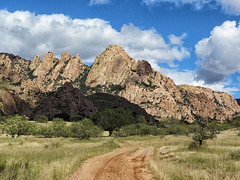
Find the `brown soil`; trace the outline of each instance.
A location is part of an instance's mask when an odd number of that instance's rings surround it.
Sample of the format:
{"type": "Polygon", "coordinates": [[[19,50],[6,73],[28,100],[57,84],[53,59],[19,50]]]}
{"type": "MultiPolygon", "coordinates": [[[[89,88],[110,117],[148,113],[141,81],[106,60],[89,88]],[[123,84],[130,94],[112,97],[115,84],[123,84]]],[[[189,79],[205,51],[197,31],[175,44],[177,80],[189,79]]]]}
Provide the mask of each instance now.
{"type": "Polygon", "coordinates": [[[121,148],[109,153],[103,155],[94,157],[86,161],[68,180],[150,180],[154,179],[148,169],[148,164],[151,158],[150,153],[151,153],[150,149],[144,148],[140,148],[134,151],[130,148],[121,148]]]}

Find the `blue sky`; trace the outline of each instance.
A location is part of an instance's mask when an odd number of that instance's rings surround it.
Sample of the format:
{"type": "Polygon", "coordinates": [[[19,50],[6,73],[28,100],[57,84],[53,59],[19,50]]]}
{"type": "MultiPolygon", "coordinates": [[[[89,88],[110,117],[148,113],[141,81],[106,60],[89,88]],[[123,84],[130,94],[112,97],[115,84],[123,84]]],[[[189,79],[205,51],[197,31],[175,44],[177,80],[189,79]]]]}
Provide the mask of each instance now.
{"type": "Polygon", "coordinates": [[[198,85],[208,87],[218,91],[223,91],[231,94],[236,98],[240,98],[240,29],[239,25],[240,17],[240,1],[236,0],[67,0],[43,0],[39,1],[17,0],[0,0],[0,52],[6,52],[16,54],[28,59],[33,59],[34,55],[39,54],[43,57],[44,53],[48,51],[54,52],[55,56],[60,57],[62,52],[68,51],[73,55],[79,53],[83,61],[88,64],[92,64],[96,56],[102,52],[109,44],[120,44],[135,60],[144,59],[149,61],[154,69],[159,71],[172,78],[176,84],[183,84],[198,85]]]}

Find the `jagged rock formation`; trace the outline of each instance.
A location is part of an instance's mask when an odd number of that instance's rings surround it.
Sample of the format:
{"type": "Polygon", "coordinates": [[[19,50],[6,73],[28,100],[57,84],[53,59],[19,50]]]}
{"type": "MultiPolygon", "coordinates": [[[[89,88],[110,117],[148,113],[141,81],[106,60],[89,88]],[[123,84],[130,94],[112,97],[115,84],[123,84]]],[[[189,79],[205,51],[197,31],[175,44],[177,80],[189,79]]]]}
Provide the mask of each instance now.
{"type": "Polygon", "coordinates": [[[88,95],[100,92],[121,96],[131,102],[138,105],[146,110],[146,112],[159,119],[173,117],[191,122],[198,117],[221,120],[230,119],[234,116],[240,114],[240,107],[231,95],[225,93],[213,91],[211,89],[184,85],[177,86],[170,78],[154,70],[147,61],[136,61],[129,56],[120,46],[114,45],[110,45],[104,52],[97,57],[92,67],[85,65],[81,60],[80,55],[71,57],[68,52],[64,52],[60,60],[54,56],[53,52],[47,52],[41,61],[40,55],[35,56],[32,62],[10,54],[0,53],[0,80],[11,83],[13,90],[23,99],[30,103],[32,107],[36,107],[42,97],[48,92],[55,91],[65,83],[70,82],[81,89],[84,94],[88,95]]]}
{"type": "Polygon", "coordinates": [[[46,97],[40,100],[40,104],[35,110],[34,116],[43,114],[47,116],[51,119],[55,117],[58,117],[63,118],[68,121],[78,121],[83,118],[88,117],[92,114],[97,111],[97,109],[93,104],[92,102],[84,98],[82,93],[80,89],[76,88],[73,87],[71,83],[65,83],[62,87],[58,88],[58,90],[54,92],[49,93],[46,97]]]}
{"type": "Polygon", "coordinates": [[[11,54],[4,53],[0,53],[0,80],[12,83],[14,90],[18,93],[21,98],[29,102],[34,107],[38,101],[43,93],[57,90],[57,88],[61,87],[64,83],[69,82],[73,82],[81,79],[84,74],[86,67],[88,70],[88,66],[84,64],[81,60],[80,55],[75,56],[71,57],[70,53],[66,52],[63,53],[61,59],[56,58],[52,52],[47,52],[44,56],[42,60],[40,60],[40,56],[38,55],[35,56],[32,61],[23,59],[18,56],[15,56],[11,54]]]}
{"type": "Polygon", "coordinates": [[[239,113],[240,109],[233,97],[226,93],[212,91],[211,89],[191,86],[186,85],[176,86],[173,80],[160,73],[153,70],[147,61],[139,61],[135,62],[120,46],[109,46],[102,54],[98,56],[89,73],[87,78],[86,85],[93,87],[100,85],[103,87],[103,91],[108,92],[109,89],[114,86],[120,86],[121,88],[118,95],[127,99],[131,102],[139,105],[143,108],[150,114],[158,118],[173,117],[191,122],[197,117],[216,119],[223,121],[228,118],[231,119],[234,115],[239,113]]]}

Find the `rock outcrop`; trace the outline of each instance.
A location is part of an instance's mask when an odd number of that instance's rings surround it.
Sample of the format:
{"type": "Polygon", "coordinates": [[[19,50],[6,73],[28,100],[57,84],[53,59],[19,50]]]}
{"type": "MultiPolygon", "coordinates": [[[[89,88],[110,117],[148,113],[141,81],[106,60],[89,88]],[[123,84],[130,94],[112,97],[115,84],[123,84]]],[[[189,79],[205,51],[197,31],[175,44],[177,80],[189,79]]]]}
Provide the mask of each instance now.
{"type": "MultiPolygon", "coordinates": [[[[102,54],[98,56],[89,73],[85,84],[91,87],[102,86],[103,91],[108,92],[112,90],[111,86],[121,86],[122,89],[116,93],[120,96],[125,98],[131,102],[139,105],[143,108],[150,114],[160,119],[163,118],[174,117],[191,122],[195,120],[195,118],[199,117],[212,119],[216,119],[222,121],[226,119],[230,119],[236,114],[240,113],[240,109],[233,97],[226,93],[212,91],[211,89],[186,85],[176,86],[173,80],[158,72],[154,71],[147,61],[136,61],[129,56],[120,46],[114,45],[116,46],[109,46],[102,54]]],[[[113,90],[111,93],[115,93],[113,90]]]]}
{"type": "Polygon", "coordinates": [[[76,88],[73,87],[71,83],[65,83],[62,87],[58,88],[58,90],[54,92],[49,93],[46,97],[40,100],[39,104],[40,104],[35,110],[34,116],[43,114],[47,116],[51,119],[52,118],[58,117],[63,118],[68,121],[78,121],[82,119],[83,118],[88,117],[92,114],[97,111],[97,109],[93,104],[92,102],[84,98],[82,93],[80,89],[76,88]]]}
{"type": "MultiPolygon", "coordinates": [[[[240,107],[232,96],[226,93],[213,91],[211,89],[186,85],[176,85],[173,80],[161,73],[154,70],[148,62],[144,60],[135,61],[135,59],[131,58],[123,48],[117,45],[110,45],[104,52],[97,56],[95,62],[91,67],[84,64],[81,59],[79,54],[75,56],[71,57],[70,53],[66,52],[63,53],[60,60],[54,56],[53,52],[47,52],[41,61],[40,55],[35,56],[32,61],[26,60],[14,55],[4,53],[0,53],[0,80],[10,83],[14,91],[24,100],[31,104],[34,109],[46,93],[55,91],[63,85],[68,82],[81,89],[84,95],[90,95],[99,92],[115,95],[125,98],[132,103],[136,104],[143,108],[150,114],[158,119],[173,117],[191,122],[198,118],[216,119],[220,121],[231,119],[235,116],[240,114],[240,107]]],[[[43,107],[41,112],[46,111],[52,117],[61,112],[52,106],[52,113],[43,107]]],[[[68,114],[70,118],[83,116],[77,111],[70,115],[68,114]]],[[[46,101],[46,106],[51,106],[46,101]]],[[[12,111],[15,111],[13,104],[12,111]]],[[[58,100],[53,98],[54,102],[58,100]]]]}
{"type": "Polygon", "coordinates": [[[29,117],[33,116],[32,115],[32,110],[28,103],[23,100],[16,95],[17,94],[12,93],[7,90],[3,89],[1,89],[0,92],[0,103],[1,101],[0,108],[0,114],[5,115],[7,116],[16,114],[17,113],[21,115],[25,115],[29,117]]]}

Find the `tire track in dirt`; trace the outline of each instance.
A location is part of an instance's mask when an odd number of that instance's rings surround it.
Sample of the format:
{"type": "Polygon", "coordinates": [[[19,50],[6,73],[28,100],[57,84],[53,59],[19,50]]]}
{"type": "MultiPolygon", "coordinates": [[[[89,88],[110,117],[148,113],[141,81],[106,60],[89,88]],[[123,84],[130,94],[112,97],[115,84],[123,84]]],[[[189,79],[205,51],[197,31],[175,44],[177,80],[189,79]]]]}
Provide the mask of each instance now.
{"type": "Polygon", "coordinates": [[[135,151],[131,148],[121,148],[109,153],[103,155],[94,157],[86,161],[69,179],[70,180],[127,180],[150,180],[154,179],[148,169],[148,163],[150,162],[151,158],[150,154],[151,150],[147,148],[140,148],[135,151]]]}

